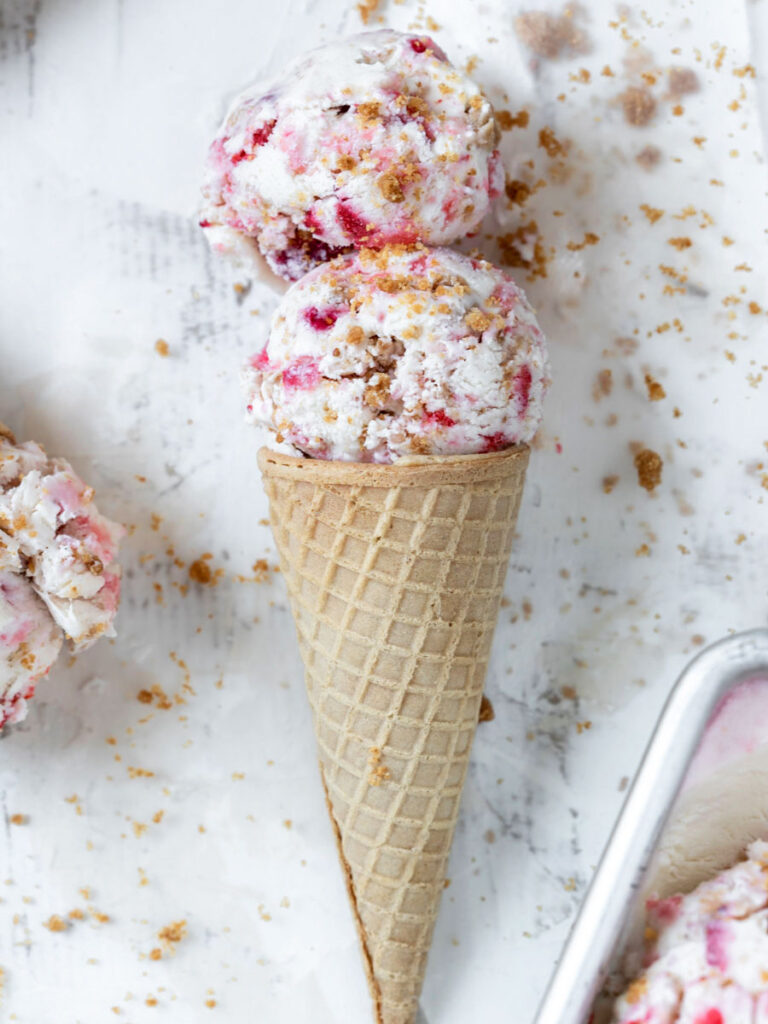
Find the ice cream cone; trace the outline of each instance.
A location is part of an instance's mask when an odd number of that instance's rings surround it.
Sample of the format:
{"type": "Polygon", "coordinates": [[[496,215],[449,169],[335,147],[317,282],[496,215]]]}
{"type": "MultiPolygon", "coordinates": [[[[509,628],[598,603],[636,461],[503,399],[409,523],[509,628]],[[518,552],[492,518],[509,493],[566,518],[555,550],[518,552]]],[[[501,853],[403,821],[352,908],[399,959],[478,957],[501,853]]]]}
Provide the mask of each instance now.
{"type": "Polygon", "coordinates": [[[271,522],[296,624],[317,738],[321,775],[363,953],[378,1024],[410,1024],[414,1022],[480,706],[484,682],[528,459],[527,446],[484,455],[421,458],[380,465],[301,459],[262,449],[258,458],[270,504],[271,522]]]}

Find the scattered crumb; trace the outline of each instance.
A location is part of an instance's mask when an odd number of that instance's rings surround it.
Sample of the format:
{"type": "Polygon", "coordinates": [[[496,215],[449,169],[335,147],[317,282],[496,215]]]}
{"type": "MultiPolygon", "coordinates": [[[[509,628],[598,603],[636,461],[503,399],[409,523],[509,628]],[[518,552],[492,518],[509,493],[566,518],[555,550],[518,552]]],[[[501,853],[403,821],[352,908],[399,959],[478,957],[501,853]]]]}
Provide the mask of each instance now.
{"type": "MultiPolygon", "coordinates": [[[[157,937],[165,944],[170,947],[182,941],[187,936],[187,921],[183,919],[166,926],[157,932],[157,937]]],[[[159,959],[159,957],[153,957],[150,953],[151,959],[159,959]]]]}
{"type": "Polygon", "coordinates": [[[602,487],[605,494],[610,494],[618,483],[620,479],[618,475],[608,475],[603,478],[602,487]]]}
{"type": "Polygon", "coordinates": [[[539,131],[538,140],[538,145],[546,151],[548,156],[553,159],[556,157],[564,155],[567,151],[567,144],[561,143],[556,137],[553,131],[550,127],[545,127],[539,131]]]}
{"type": "Polygon", "coordinates": [[[155,947],[150,951],[149,955],[149,959],[153,961],[159,961],[162,957],[162,951],[159,947],[155,947]]]}
{"type": "Polygon", "coordinates": [[[202,556],[191,563],[188,570],[190,578],[194,581],[202,585],[207,585],[211,583],[213,578],[213,573],[206,556],[202,556]]]}
{"type": "Polygon", "coordinates": [[[169,355],[169,346],[167,342],[162,339],[158,339],[155,343],[154,347],[157,354],[164,358],[169,355]]]}
{"type": "Polygon", "coordinates": [[[649,170],[655,166],[660,162],[662,154],[661,150],[656,145],[646,145],[635,157],[636,162],[645,170],[649,170]]]}
{"type": "Polygon", "coordinates": [[[495,717],[495,712],[492,704],[489,698],[483,693],[479,710],[478,721],[480,723],[493,721],[495,717]]]}
{"type": "Polygon", "coordinates": [[[389,768],[381,764],[381,750],[377,747],[371,747],[368,760],[368,763],[371,768],[368,779],[369,785],[374,786],[380,786],[382,782],[390,777],[390,772],[389,768]]]}
{"type": "Polygon", "coordinates": [[[9,820],[12,825],[24,825],[28,823],[28,816],[20,813],[16,813],[10,816],[9,820]]]}
{"type": "Polygon", "coordinates": [[[649,449],[642,449],[635,454],[634,463],[637,471],[639,484],[650,493],[660,484],[662,476],[663,459],[657,453],[649,449]]]}
{"type": "Polygon", "coordinates": [[[367,25],[372,15],[377,11],[379,4],[379,0],[361,0],[357,5],[357,9],[362,22],[367,25]]]}
{"type": "Polygon", "coordinates": [[[681,251],[691,247],[693,243],[689,237],[675,237],[668,239],[668,243],[679,251],[681,251]]]}
{"type": "Polygon", "coordinates": [[[530,116],[528,111],[523,109],[513,115],[509,110],[501,110],[497,111],[495,117],[499,128],[503,131],[508,131],[517,128],[525,128],[529,125],[530,116]]]}
{"type": "Polygon", "coordinates": [[[52,932],[57,933],[67,931],[69,927],[67,921],[57,914],[53,914],[43,924],[45,928],[52,932]]]}
{"type": "Polygon", "coordinates": [[[572,53],[586,53],[589,48],[589,41],[584,31],[576,25],[574,15],[577,11],[572,7],[565,7],[561,15],[557,15],[541,11],[524,11],[515,19],[514,26],[517,36],[525,46],[538,56],[547,59],[553,59],[568,51],[572,53]]]}
{"type": "Polygon", "coordinates": [[[666,397],[666,393],[662,385],[652,377],[650,373],[645,373],[645,377],[644,377],[649,399],[652,401],[660,401],[666,397]]]}
{"type": "Polygon", "coordinates": [[[619,97],[622,105],[625,120],[631,125],[640,127],[648,125],[655,115],[657,107],[657,102],[647,87],[632,86],[626,89],[619,97]]]}
{"type": "Polygon", "coordinates": [[[639,206],[640,210],[644,213],[646,217],[651,224],[656,223],[664,214],[664,210],[652,207],[649,205],[644,203],[639,206]]]}

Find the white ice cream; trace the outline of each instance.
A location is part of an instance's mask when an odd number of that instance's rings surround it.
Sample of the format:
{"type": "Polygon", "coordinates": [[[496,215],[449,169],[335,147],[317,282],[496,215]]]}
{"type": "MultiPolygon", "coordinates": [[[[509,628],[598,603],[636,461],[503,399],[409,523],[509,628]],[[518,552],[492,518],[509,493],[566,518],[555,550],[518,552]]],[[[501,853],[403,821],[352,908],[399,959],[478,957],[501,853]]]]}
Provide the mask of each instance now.
{"type": "Polygon", "coordinates": [[[394,246],[380,251],[364,250],[317,268],[289,289],[274,315],[268,345],[247,364],[243,375],[251,420],[269,425],[278,436],[309,456],[338,460],[388,462],[405,455],[484,453],[531,440],[540,422],[544,395],[549,381],[546,342],[523,292],[501,271],[487,263],[446,249],[394,246]]]}
{"type": "Polygon", "coordinates": [[[35,682],[50,669],[65,635],[76,650],[85,649],[101,635],[114,635],[113,622],[119,600],[120,572],[114,560],[123,529],[100,514],[93,500],[93,490],[84,484],[65,460],[51,459],[33,442],[17,445],[11,434],[0,425],[0,725],[23,717],[25,699],[33,694],[35,682]]]}
{"type": "Polygon", "coordinates": [[[237,99],[210,150],[200,221],[213,248],[241,258],[256,244],[276,273],[291,280],[352,246],[423,242],[445,245],[475,230],[488,209],[490,200],[503,186],[493,109],[477,85],[452,65],[431,38],[385,30],[353,36],[316,49],[293,63],[271,87],[252,88],[237,99]]]}

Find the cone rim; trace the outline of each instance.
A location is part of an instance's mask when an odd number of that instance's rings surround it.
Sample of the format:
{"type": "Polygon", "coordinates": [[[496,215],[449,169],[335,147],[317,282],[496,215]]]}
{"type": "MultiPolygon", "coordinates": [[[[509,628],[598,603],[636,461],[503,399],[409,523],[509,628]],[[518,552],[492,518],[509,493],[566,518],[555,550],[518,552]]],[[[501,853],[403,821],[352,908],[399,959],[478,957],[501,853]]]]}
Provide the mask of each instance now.
{"type": "Polygon", "coordinates": [[[468,477],[474,480],[495,479],[517,470],[525,470],[531,450],[527,444],[519,444],[495,452],[459,455],[414,456],[401,459],[393,463],[366,463],[315,459],[287,454],[263,446],[258,453],[258,462],[261,473],[276,477],[328,484],[364,484],[371,487],[419,486],[444,480],[448,476],[468,477]]]}

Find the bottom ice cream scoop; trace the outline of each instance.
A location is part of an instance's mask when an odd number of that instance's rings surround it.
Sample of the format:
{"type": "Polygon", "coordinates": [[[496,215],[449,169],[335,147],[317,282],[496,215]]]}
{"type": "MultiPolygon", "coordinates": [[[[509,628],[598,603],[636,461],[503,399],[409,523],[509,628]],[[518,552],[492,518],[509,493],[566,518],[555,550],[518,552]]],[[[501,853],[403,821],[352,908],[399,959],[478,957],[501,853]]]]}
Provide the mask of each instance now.
{"type": "Polygon", "coordinates": [[[487,453],[531,440],[538,427],[549,376],[546,342],[523,291],[503,272],[487,262],[445,249],[416,246],[390,246],[380,251],[363,250],[316,268],[289,288],[273,317],[268,344],[244,367],[249,419],[269,426],[278,438],[307,456],[333,460],[389,463],[403,456],[487,453]]]}
{"type": "Polygon", "coordinates": [[[93,492],[63,459],[49,459],[41,447],[32,442],[17,444],[11,433],[0,424],[0,725],[22,719],[26,713],[26,701],[33,693],[36,682],[47,672],[56,659],[65,636],[76,650],[86,649],[101,635],[111,636],[120,593],[120,571],[114,560],[123,528],[100,514],[93,500],[93,492]]]}
{"type": "Polygon", "coordinates": [[[689,894],[648,901],[643,958],[646,970],[633,981],[614,1007],[613,1024],[768,1024],[768,842],[758,841],[749,846],[747,859],[701,885],[689,894]]]}

